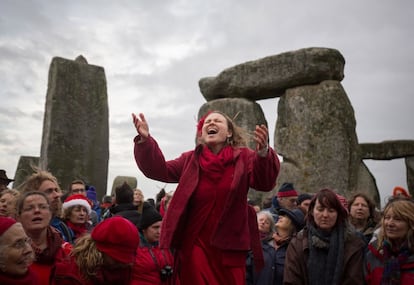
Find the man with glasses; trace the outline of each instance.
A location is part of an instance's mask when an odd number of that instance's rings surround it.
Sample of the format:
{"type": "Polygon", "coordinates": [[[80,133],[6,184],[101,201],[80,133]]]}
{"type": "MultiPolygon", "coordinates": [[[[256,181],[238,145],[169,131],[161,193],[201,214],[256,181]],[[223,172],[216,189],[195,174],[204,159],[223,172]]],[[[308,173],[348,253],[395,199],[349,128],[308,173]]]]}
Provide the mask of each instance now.
{"type": "Polygon", "coordinates": [[[294,188],[294,187],[293,183],[285,182],[287,183],[283,183],[275,197],[273,198],[272,202],[272,206],[270,210],[274,219],[276,223],[277,222],[280,209],[285,209],[292,210],[298,207],[297,206],[298,193],[294,188]]]}
{"type": "Polygon", "coordinates": [[[69,196],[75,194],[80,194],[86,196],[86,187],[85,183],[81,180],[75,180],[71,182],[69,192],[70,192],[69,196]]]}

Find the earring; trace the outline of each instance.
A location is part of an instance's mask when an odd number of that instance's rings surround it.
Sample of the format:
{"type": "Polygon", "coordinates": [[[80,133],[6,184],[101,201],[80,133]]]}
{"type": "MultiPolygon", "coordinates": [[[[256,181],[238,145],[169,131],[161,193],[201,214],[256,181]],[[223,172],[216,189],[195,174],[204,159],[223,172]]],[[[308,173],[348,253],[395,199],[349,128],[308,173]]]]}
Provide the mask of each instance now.
{"type": "Polygon", "coordinates": [[[227,143],[227,144],[231,145],[232,143],[232,137],[230,136],[228,136],[226,141],[227,143]]]}

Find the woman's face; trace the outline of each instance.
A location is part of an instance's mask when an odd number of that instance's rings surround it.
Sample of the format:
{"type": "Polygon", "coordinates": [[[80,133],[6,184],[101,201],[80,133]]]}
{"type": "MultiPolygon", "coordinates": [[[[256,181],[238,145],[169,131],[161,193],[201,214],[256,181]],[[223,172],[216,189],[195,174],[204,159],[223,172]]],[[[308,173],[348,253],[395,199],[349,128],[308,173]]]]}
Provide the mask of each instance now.
{"type": "Polygon", "coordinates": [[[139,190],[135,190],[134,193],[134,199],[133,201],[134,205],[140,205],[143,201],[143,197],[144,199],[142,192],[139,190]]]}
{"type": "Polygon", "coordinates": [[[25,198],[21,212],[19,216],[18,215],[18,220],[22,223],[23,227],[27,233],[41,231],[46,230],[49,225],[52,215],[48,202],[43,196],[36,194],[29,196],[25,198]]]}
{"type": "Polygon", "coordinates": [[[74,224],[82,225],[88,222],[89,218],[87,209],[83,206],[78,205],[76,206],[72,206],[74,207],[70,210],[69,221],[74,224]]]}
{"type": "Polygon", "coordinates": [[[406,240],[409,228],[409,224],[404,220],[403,220],[401,216],[395,214],[392,207],[391,207],[384,213],[383,222],[383,229],[385,237],[391,241],[395,243],[400,243],[406,240]]]}
{"type": "Polygon", "coordinates": [[[276,223],[276,228],[279,230],[286,230],[290,231],[293,226],[293,224],[290,218],[284,215],[279,215],[278,220],[276,223]]]}
{"type": "Polygon", "coordinates": [[[329,231],[332,230],[336,223],[338,215],[337,209],[325,207],[326,206],[321,205],[317,199],[314,207],[313,210],[313,215],[315,223],[317,227],[325,231],[329,231]]]}
{"type": "Polygon", "coordinates": [[[367,201],[362,197],[357,197],[352,204],[350,208],[350,216],[355,219],[362,220],[368,220],[369,216],[370,216],[369,207],[367,201]]]}
{"type": "Polygon", "coordinates": [[[228,138],[232,136],[232,134],[228,128],[228,124],[226,118],[222,114],[216,113],[210,113],[206,118],[203,125],[202,129],[202,133],[201,140],[207,145],[208,145],[211,150],[216,153],[222,149],[226,144],[228,138]]]}
{"type": "Polygon", "coordinates": [[[2,260],[0,262],[1,263],[0,270],[4,271],[11,275],[23,275],[27,272],[28,268],[32,262],[34,257],[33,250],[30,244],[30,240],[27,236],[21,224],[20,223],[16,223],[9,228],[2,236],[2,245],[6,245],[6,247],[2,253],[2,260]]]}
{"type": "Polygon", "coordinates": [[[16,212],[15,205],[15,196],[10,193],[6,193],[2,195],[0,199],[0,216],[7,216],[15,218],[14,217],[16,212]]]}
{"type": "Polygon", "coordinates": [[[265,214],[259,214],[257,217],[258,226],[259,232],[264,233],[269,233],[271,228],[271,225],[269,220],[266,216],[265,214]]]}

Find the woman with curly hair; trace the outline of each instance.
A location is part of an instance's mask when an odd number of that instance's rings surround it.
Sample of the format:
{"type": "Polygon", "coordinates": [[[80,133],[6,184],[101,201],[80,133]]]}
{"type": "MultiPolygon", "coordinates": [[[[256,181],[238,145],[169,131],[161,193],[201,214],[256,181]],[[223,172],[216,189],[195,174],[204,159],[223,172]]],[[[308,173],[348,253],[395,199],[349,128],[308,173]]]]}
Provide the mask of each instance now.
{"type": "Polygon", "coordinates": [[[375,285],[414,284],[414,202],[412,199],[403,197],[393,197],[385,206],[380,224],[380,229],[377,239],[373,239],[368,246],[368,251],[366,254],[364,271],[366,281],[368,285],[375,285]]]}
{"type": "MultiPolygon", "coordinates": [[[[241,129],[223,112],[213,111],[206,114],[199,122],[197,128],[197,145],[191,150],[172,160],[166,160],[154,137],[150,136],[148,123],[142,113],[138,115],[132,114],[134,125],[138,133],[134,140],[134,154],[136,162],[143,174],[152,179],[168,183],[178,183],[163,220],[160,239],[160,248],[175,249],[174,276],[175,284],[187,285],[219,284],[236,285],[245,283],[246,267],[246,256],[249,249],[253,248],[257,250],[256,258],[262,257],[255,210],[248,206],[247,195],[250,188],[265,192],[271,191],[275,185],[280,166],[279,161],[274,150],[268,146],[268,128],[264,125],[257,125],[252,133],[255,143],[255,149],[248,148],[241,129]]],[[[258,271],[263,262],[263,258],[255,264],[258,271]]]]}
{"type": "Polygon", "coordinates": [[[115,216],[104,220],[100,223],[92,230],[91,234],[86,234],[78,238],[70,254],[71,258],[57,264],[51,279],[53,284],[66,285],[73,284],[86,285],[126,285],[130,283],[132,266],[134,264],[137,248],[139,244],[139,236],[137,228],[131,222],[124,218],[119,216],[115,216]]]}

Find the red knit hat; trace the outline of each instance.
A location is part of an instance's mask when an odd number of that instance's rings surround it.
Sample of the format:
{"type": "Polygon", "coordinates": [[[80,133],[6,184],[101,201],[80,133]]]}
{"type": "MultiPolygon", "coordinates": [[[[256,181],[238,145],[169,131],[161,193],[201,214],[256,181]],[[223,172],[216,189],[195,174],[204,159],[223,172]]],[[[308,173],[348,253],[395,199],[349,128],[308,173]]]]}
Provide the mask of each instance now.
{"type": "Polygon", "coordinates": [[[294,188],[293,184],[291,183],[283,183],[279,190],[277,194],[277,197],[287,197],[298,196],[299,194],[294,188]]]}
{"type": "Polygon", "coordinates": [[[0,217],[0,236],[2,236],[10,227],[16,223],[16,220],[12,219],[14,218],[6,217],[0,217]]]}
{"type": "Polygon", "coordinates": [[[96,246],[100,251],[108,255],[119,262],[127,264],[134,262],[137,248],[139,244],[139,234],[136,226],[126,219],[120,216],[113,216],[115,217],[108,218],[98,224],[92,231],[91,236],[94,241],[95,239],[96,246]]]}
{"type": "Polygon", "coordinates": [[[91,205],[89,201],[84,195],[80,194],[75,194],[70,196],[64,201],[64,202],[62,206],[64,210],[65,209],[66,209],[73,206],[77,206],[77,205],[85,207],[87,210],[89,215],[91,212],[91,205]]]}
{"type": "Polygon", "coordinates": [[[393,196],[399,196],[399,195],[403,196],[407,198],[411,197],[410,196],[407,190],[404,188],[400,186],[396,186],[393,190],[393,196]]]}

